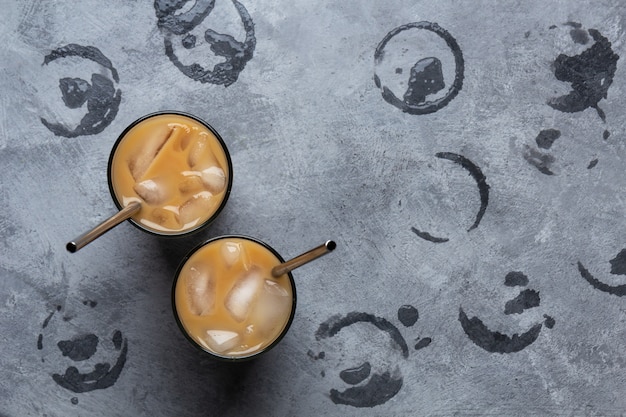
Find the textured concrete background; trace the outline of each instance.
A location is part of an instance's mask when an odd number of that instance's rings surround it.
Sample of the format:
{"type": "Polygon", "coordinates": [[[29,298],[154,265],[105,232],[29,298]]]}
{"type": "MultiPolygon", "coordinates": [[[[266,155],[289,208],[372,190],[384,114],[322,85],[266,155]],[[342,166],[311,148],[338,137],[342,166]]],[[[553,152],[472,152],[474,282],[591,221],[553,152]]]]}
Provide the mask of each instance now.
{"type": "Polygon", "coordinates": [[[0,94],[0,416],[221,415],[317,416],[322,415],[624,415],[626,408],[625,114],[624,27],[626,8],[620,0],[499,2],[493,1],[253,1],[198,1],[168,10],[166,1],[55,2],[2,0],[0,94]],[[66,252],[64,243],[115,212],[105,179],[110,146],[129,123],[146,113],[168,109],[190,112],[210,122],[226,140],[234,163],[234,183],[229,203],[220,218],[201,234],[178,240],[156,239],[125,223],[74,255],[66,252]],[[236,366],[213,362],[194,349],[178,331],[171,312],[170,291],[173,273],[183,255],[200,241],[224,233],[250,234],[267,242],[288,258],[332,238],[339,244],[336,252],[296,271],[298,309],[291,330],[279,346],[259,360],[236,366]]]}

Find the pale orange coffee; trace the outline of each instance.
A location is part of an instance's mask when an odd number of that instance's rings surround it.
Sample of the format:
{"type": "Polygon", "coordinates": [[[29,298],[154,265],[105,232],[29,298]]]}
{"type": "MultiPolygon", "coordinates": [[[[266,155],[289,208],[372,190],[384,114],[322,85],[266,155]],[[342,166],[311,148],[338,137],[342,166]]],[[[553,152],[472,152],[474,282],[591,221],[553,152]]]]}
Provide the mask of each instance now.
{"type": "Polygon", "coordinates": [[[134,201],[141,201],[142,209],[132,217],[133,222],[144,230],[163,235],[174,235],[196,230],[208,222],[224,205],[230,191],[232,168],[229,155],[221,138],[207,125],[194,117],[180,113],[162,113],[145,117],[129,127],[120,137],[113,150],[109,165],[109,185],[119,207],[124,207],[134,201]]]}
{"type": "Polygon", "coordinates": [[[282,258],[265,244],[244,237],[226,236],[209,241],[194,250],[179,269],[173,289],[173,300],[175,316],[181,328],[191,341],[204,350],[218,357],[228,359],[249,358],[268,349],[282,337],[290,325],[295,309],[295,292],[292,274],[286,274],[278,278],[271,277],[271,269],[282,262],[282,258]]]}

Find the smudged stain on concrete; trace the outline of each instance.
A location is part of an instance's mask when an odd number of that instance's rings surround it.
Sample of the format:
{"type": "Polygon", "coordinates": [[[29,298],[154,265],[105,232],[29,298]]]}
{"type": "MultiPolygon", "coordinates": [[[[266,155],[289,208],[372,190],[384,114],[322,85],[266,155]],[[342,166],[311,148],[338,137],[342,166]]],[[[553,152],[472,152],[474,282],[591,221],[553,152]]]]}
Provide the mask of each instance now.
{"type": "Polygon", "coordinates": [[[63,356],[67,356],[74,361],[83,361],[92,357],[95,353],[100,339],[94,334],[86,334],[75,336],[70,340],[62,340],[57,343],[57,345],[63,356]]]}
{"type": "Polygon", "coordinates": [[[519,271],[512,271],[506,274],[505,279],[504,285],[509,287],[520,286],[524,286],[528,285],[529,280],[527,276],[523,273],[519,271]]]}
{"type": "MultiPolygon", "coordinates": [[[[398,366],[392,371],[386,370],[382,372],[372,373],[372,367],[369,361],[365,361],[359,365],[342,370],[339,374],[341,380],[350,385],[356,385],[342,391],[332,388],[330,392],[330,398],[336,404],[342,404],[360,408],[367,407],[373,407],[383,404],[399,392],[403,384],[403,378],[398,366]]],[[[337,315],[331,317],[319,326],[315,334],[316,340],[324,339],[334,336],[343,328],[359,323],[371,323],[380,330],[387,333],[396,346],[400,348],[403,357],[407,358],[409,353],[407,343],[396,327],[385,319],[368,313],[352,312],[345,316],[337,315]]],[[[413,326],[419,317],[417,309],[410,305],[403,305],[398,310],[398,319],[407,327],[413,326]]],[[[431,338],[424,338],[415,345],[416,350],[429,346],[431,338]]],[[[308,356],[314,359],[321,357],[309,349],[308,356]]],[[[322,376],[326,375],[322,371],[322,376]]]]}
{"type": "Polygon", "coordinates": [[[371,408],[383,404],[396,395],[402,387],[403,383],[403,377],[396,372],[392,373],[388,372],[381,374],[373,374],[365,386],[351,387],[343,391],[339,391],[331,388],[330,395],[331,400],[336,404],[340,404],[347,405],[359,408],[371,408]]]}
{"type": "MultiPolygon", "coordinates": [[[[598,105],[601,100],[606,98],[616,72],[619,56],[613,51],[611,42],[597,30],[589,28],[588,32],[594,42],[590,47],[578,55],[570,56],[561,53],[554,61],[554,74],[557,79],[571,84],[572,89],[568,94],[549,99],[546,104],[559,111],[570,113],[579,112],[589,108],[594,108],[602,120],[606,121],[605,115],[598,105]]],[[[572,37],[575,42],[582,39],[580,33],[585,31],[576,26],[572,31],[572,37]]]]}
{"type": "MultiPolygon", "coordinates": [[[[587,45],[592,38],[594,43],[578,55],[570,56],[563,54],[558,55],[553,62],[553,73],[557,80],[569,83],[572,87],[569,93],[561,96],[549,98],[546,103],[556,110],[567,113],[574,113],[583,111],[588,108],[594,108],[602,121],[606,122],[605,112],[598,106],[600,101],[607,98],[609,88],[613,82],[617,67],[619,56],[613,51],[611,42],[596,29],[583,30],[581,23],[570,21],[563,24],[572,28],[569,33],[572,40],[578,44],[587,45]]],[[[548,175],[554,175],[551,165],[555,162],[555,157],[526,146],[523,156],[525,160],[535,167],[542,173],[548,175]]],[[[541,149],[550,149],[555,140],[560,137],[560,131],[553,129],[547,129],[540,132],[536,138],[537,146],[541,149]]],[[[593,169],[597,164],[599,159],[594,159],[588,164],[587,169],[593,169]]],[[[611,136],[609,130],[604,130],[603,135],[605,141],[611,136]]],[[[550,26],[551,29],[558,26],[550,26]]]]}
{"type": "Polygon", "coordinates": [[[423,21],[406,24],[398,27],[389,32],[378,45],[374,54],[375,63],[381,63],[385,56],[385,48],[390,40],[403,31],[414,29],[430,31],[444,40],[454,57],[455,65],[455,77],[448,90],[444,96],[433,101],[426,101],[428,96],[441,90],[446,86],[441,69],[441,61],[435,57],[425,57],[417,61],[411,69],[408,88],[403,95],[403,100],[399,99],[387,86],[383,85],[379,75],[375,73],[374,78],[375,85],[382,90],[382,95],[385,101],[408,114],[419,115],[433,113],[443,108],[458,95],[462,88],[464,76],[464,60],[462,52],[456,40],[451,34],[436,23],[423,21]]]}
{"type": "Polygon", "coordinates": [[[600,161],[596,158],[595,158],[588,164],[587,169],[591,169],[595,167],[598,163],[600,161]]]}
{"type": "Polygon", "coordinates": [[[42,328],[45,329],[48,325],[50,321],[55,313],[56,312],[61,311],[62,307],[60,306],[56,306],[56,309],[53,311],[49,313],[49,314],[44,321],[42,325],[42,328]]]}
{"type": "Polygon", "coordinates": [[[425,102],[427,97],[440,91],[445,87],[441,61],[435,57],[430,57],[419,60],[410,70],[410,75],[408,87],[403,97],[404,102],[410,105],[419,105],[425,102]]]}
{"type": "Polygon", "coordinates": [[[428,241],[435,243],[444,243],[449,241],[449,238],[438,237],[434,236],[427,232],[418,230],[417,228],[413,227],[411,227],[411,231],[421,238],[428,241]]]}
{"type": "Polygon", "coordinates": [[[342,370],[339,375],[341,379],[348,384],[353,385],[359,384],[369,377],[371,372],[371,365],[369,362],[365,362],[358,367],[342,370]]]}
{"type": "Polygon", "coordinates": [[[432,340],[430,337],[426,337],[419,340],[418,341],[414,347],[415,350],[419,350],[428,346],[431,344],[432,340]]]}
{"type": "Polygon", "coordinates": [[[398,318],[401,323],[406,327],[411,327],[416,323],[419,318],[419,314],[418,309],[411,305],[402,305],[398,310],[398,318]]]}
{"type": "Polygon", "coordinates": [[[103,131],[116,117],[121,100],[121,90],[115,88],[114,82],[119,83],[119,77],[117,71],[113,66],[111,62],[98,48],[91,46],[84,46],[76,44],[69,44],[52,51],[44,57],[44,66],[55,60],[68,57],[78,57],[90,60],[97,63],[110,71],[113,80],[101,74],[93,73],[91,77],[91,82],[78,78],[62,78],[59,83],[63,101],[68,108],[75,109],[83,106],[87,102],[87,112],[80,121],[79,125],[72,129],[61,124],[49,121],[44,118],[39,119],[47,128],[56,135],[70,138],[87,135],[94,135],[103,131]]]}
{"type": "Polygon", "coordinates": [[[551,165],[555,162],[555,158],[551,155],[540,152],[526,145],[523,155],[524,159],[530,164],[536,168],[542,173],[546,175],[554,175],[551,169],[551,165]]]}
{"type": "Polygon", "coordinates": [[[538,307],[540,304],[540,299],[539,292],[531,289],[526,289],[521,291],[518,296],[513,299],[506,302],[504,311],[506,315],[515,314],[521,314],[526,310],[532,308],[538,307]]]}
{"type": "Polygon", "coordinates": [[[565,25],[571,26],[570,35],[573,41],[576,43],[584,45],[588,43],[589,39],[588,33],[582,27],[582,23],[574,22],[570,21],[565,23],[565,25]]]}
{"type": "Polygon", "coordinates": [[[325,352],[320,352],[317,354],[312,350],[308,350],[307,355],[312,359],[316,360],[325,358],[325,352]]]}
{"type": "Polygon", "coordinates": [[[626,275],[626,249],[622,249],[614,258],[609,261],[611,266],[611,271],[610,269],[611,274],[618,275],[626,275]]]}
{"type": "Polygon", "coordinates": [[[540,131],[535,140],[539,148],[546,149],[550,149],[554,142],[561,136],[561,132],[556,129],[547,129],[540,131]]]}
{"type": "MultiPolygon", "coordinates": [[[[49,325],[50,321],[56,312],[61,311],[62,307],[63,306],[57,305],[55,309],[51,312],[49,314],[44,320],[42,324],[42,329],[47,329],[45,328],[49,325]]],[[[42,351],[43,347],[43,333],[38,334],[37,345],[37,349],[42,351]]],[[[42,363],[44,361],[43,357],[42,359],[42,363]]]]}
{"type": "Polygon", "coordinates": [[[121,331],[117,330],[113,333],[112,341],[116,350],[120,350],[122,348],[124,341],[121,331]]]}

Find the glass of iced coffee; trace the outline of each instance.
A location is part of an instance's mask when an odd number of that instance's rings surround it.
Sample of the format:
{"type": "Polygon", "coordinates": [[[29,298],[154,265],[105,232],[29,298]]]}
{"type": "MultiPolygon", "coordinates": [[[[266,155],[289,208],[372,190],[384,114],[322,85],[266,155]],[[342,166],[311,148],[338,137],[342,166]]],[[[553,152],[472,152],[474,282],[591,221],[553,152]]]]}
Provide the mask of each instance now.
{"type": "Polygon", "coordinates": [[[182,261],[176,273],[172,291],[172,301],[175,319],[186,337],[198,348],[218,359],[236,361],[253,358],[269,350],[279,342],[290,327],[296,307],[296,293],[292,272],[273,278],[271,269],[285,261],[273,248],[265,243],[247,236],[230,235],[217,237],[198,245],[182,261]]]}
{"type": "Polygon", "coordinates": [[[180,112],[167,111],[150,114],[138,119],[125,129],[114,145],[109,159],[108,172],[108,184],[115,203],[120,210],[134,202],[141,202],[141,209],[129,219],[135,226],[150,233],[165,236],[178,236],[196,231],[209,224],[215,219],[226,204],[232,185],[232,163],[226,145],[218,133],[207,123],[192,115],[180,112]]]}

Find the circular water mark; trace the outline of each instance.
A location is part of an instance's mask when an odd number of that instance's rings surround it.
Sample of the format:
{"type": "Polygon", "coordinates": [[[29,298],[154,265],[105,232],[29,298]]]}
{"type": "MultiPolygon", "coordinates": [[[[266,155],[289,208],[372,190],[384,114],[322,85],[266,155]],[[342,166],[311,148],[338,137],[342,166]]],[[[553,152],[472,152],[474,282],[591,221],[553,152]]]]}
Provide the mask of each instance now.
{"type": "Polygon", "coordinates": [[[378,45],[374,54],[376,70],[374,80],[377,87],[381,89],[384,100],[407,113],[417,115],[433,113],[441,109],[454,99],[462,88],[464,76],[464,61],[462,52],[455,38],[447,31],[435,23],[422,21],[402,25],[389,32],[378,45]],[[400,99],[393,91],[404,90],[400,99]],[[408,68],[409,75],[404,74],[408,68]],[[383,73],[385,78],[383,83],[383,73]]]}

